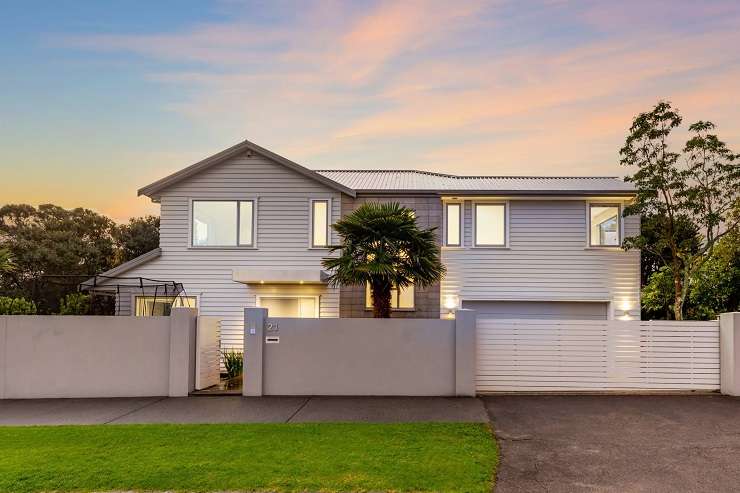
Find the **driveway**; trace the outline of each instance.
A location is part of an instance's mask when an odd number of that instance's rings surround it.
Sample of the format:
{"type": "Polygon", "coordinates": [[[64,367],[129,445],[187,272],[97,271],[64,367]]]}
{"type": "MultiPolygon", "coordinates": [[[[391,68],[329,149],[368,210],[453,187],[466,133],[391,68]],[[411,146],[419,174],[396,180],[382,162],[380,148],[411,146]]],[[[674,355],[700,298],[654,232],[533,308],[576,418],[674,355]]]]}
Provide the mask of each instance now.
{"type": "Polygon", "coordinates": [[[490,396],[483,399],[498,437],[501,453],[496,493],[548,491],[553,492],[721,492],[740,491],[740,399],[713,395],[690,396],[490,396]]]}

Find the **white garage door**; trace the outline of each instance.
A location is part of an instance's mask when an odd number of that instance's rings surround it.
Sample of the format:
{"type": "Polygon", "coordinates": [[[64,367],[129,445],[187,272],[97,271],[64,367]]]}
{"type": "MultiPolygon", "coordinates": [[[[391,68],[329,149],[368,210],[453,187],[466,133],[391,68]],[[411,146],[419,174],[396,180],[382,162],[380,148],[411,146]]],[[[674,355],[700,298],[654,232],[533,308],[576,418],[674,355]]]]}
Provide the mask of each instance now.
{"type": "Polygon", "coordinates": [[[462,308],[475,309],[478,313],[478,317],[505,319],[533,319],[556,320],[607,320],[607,302],[570,302],[548,301],[484,301],[462,300],[462,308]]]}

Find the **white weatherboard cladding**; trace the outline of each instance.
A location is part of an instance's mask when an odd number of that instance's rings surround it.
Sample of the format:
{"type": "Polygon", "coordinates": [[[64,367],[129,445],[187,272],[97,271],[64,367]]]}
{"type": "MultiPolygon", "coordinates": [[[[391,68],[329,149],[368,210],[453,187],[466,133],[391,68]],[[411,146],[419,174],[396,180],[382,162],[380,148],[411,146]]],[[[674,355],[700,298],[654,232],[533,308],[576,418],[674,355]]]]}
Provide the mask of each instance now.
{"type": "MultiPolygon", "coordinates": [[[[256,306],[256,294],[291,294],[320,295],[320,317],[339,317],[339,290],[322,285],[248,285],[232,281],[232,270],[240,268],[296,270],[319,269],[322,258],[328,254],[327,249],[310,249],[310,199],[330,199],[331,221],[336,221],[340,214],[340,193],[324,185],[258,155],[244,155],[231,159],[204,172],[185,179],[162,192],[160,240],[161,256],[124,274],[131,277],[139,276],[182,283],[188,295],[197,295],[200,315],[221,317],[221,339],[223,347],[242,347],[243,308],[256,306]],[[256,248],[190,248],[190,204],[193,199],[254,199],[257,219],[255,230],[256,248]]],[[[120,315],[131,314],[130,297],[123,295],[120,301],[120,315]]],[[[332,242],[338,241],[333,232],[332,242]]]]}
{"type": "Polygon", "coordinates": [[[715,391],[720,389],[720,342],[718,321],[698,322],[654,321],[508,320],[477,317],[477,361],[476,384],[477,392],[554,391],[696,390],[715,391]]]}
{"type": "MultiPolygon", "coordinates": [[[[611,302],[613,310],[639,310],[640,263],[638,250],[626,252],[618,248],[587,248],[586,200],[509,200],[509,236],[506,248],[473,248],[472,201],[465,201],[463,217],[464,228],[463,248],[443,248],[442,257],[448,273],[441,284],[441,297],[443,305],[448,298],[461,300],[590,301],[611,302]]],[[[625,237],[639,232],[639,217],[629,217],[624,220],[625,237]]]]}

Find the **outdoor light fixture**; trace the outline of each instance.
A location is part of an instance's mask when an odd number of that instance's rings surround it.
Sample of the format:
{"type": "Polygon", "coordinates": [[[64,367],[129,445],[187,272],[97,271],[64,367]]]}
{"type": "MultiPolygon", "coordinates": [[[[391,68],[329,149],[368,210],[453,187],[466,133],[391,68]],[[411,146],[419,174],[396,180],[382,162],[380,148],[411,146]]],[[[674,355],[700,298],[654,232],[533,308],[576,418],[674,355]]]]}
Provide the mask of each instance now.
{"type": "Polygon", "coordinates": [[[458,307],[458,303],[459,301],[457,295],[447,295],[445,298],[444,307],[450,317],[452,317],[456,308],[458,307]]]}
{"type": "Polygon", "coordinates": [[[623,299],[618,302],[618,308],[614,310],[614,316],[622,320],[628,320],[634,317],[639,317],[640,313],[639,309],[636,309],[633,302],[631,300],[623,299]]]}

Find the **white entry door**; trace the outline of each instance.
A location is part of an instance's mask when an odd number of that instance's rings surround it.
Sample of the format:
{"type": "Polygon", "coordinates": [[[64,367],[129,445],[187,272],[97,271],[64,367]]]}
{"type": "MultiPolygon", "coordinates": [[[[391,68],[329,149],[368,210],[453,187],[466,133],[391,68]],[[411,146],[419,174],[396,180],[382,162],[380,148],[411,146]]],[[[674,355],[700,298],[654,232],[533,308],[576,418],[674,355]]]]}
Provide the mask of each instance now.
{"type": "Polygon", "coordinates": [[[319,296],[303,296],[267,295],[257,297],[257,307],[268,308],[268,317],[305,318],[319,318],[319,296]]]}

